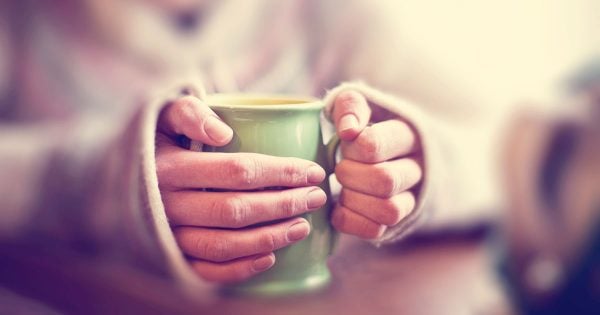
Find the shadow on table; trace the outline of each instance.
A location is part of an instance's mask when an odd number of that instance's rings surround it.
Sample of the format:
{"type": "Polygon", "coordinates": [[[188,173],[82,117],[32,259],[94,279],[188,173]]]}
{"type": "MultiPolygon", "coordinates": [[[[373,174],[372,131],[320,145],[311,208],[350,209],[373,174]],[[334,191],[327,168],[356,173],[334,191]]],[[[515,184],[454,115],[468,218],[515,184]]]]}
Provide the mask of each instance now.
{"type": "MultiPolygon", "coordinates": [[[[509,309],[494,275],[494,271],[486,250],[485,239],[490,229],[485,226],[473,230],[412,237],[401,244],[377,249],[368,243],[349,237],[342,237],[338,248],[329,263],[334,279],[329,287],[314,293],[273,299],[227,296],[210,289],[187,293],[162,278],[143,273],[131,267],[109,262],[92,261],[63,252],[36,253],[18,245],[0,245],[0,251],[5,254],[0,264],[0,282],[14,293],[34,300],[60,312],[83,314],[260,314],[329,314],[340,312],[347,314],[392,314],[401,313],[420,314],[485,313],[492,309],[509,309]]],[[[29,303],[33,300],[22,299],[20,303],[29,303]]]]}

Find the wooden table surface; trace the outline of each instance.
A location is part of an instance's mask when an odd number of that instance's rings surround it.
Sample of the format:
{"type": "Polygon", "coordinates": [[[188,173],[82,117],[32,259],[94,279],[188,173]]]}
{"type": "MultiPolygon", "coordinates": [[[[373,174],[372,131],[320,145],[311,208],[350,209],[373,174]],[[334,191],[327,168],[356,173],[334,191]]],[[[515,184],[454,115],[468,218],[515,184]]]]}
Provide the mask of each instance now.
{"type": "Polygon", "coordinates": [[[377,249],[365,242],[348,237],[343,237],[337,250],[330,260],[333,277],[333,283],[325,290],[305,295],[282,298],[255,298],[226,296],[211,288],[188,294],[173,286],[169,283],[124,266],[66,260],[61,255],[50,255],[41,258],[36,255],[19,255],[19,249],[1,245],[0,250],[8,255],[1,260],[0,285],[22,296],[35,299],[55,310],[68,313],[103,314],[254,314],[413,314],[507,314],[510,309],[494,271],[490,250],[482,236],[461,237],[441,235],[434,238],[415,240],[377,249]]]}

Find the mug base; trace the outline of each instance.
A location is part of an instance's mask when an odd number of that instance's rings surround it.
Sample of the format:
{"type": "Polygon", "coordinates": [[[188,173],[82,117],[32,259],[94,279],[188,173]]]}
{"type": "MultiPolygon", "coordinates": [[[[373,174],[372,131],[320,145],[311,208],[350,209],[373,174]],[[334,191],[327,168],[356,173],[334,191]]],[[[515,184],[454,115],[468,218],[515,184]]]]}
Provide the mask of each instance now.
{"type": "Polygon", "coordinates": [[[301,279],[287,280],[274,280],[258,283],[253,283],[246,285],[243,284],[239,285],[225,287],[224,292],[228,294],[237,295],[244,295],[268,297],[274,297],[288,295],[307,293],[315,291],[323,288],[331,282],[331,274],[326,265],[324,265],[319,271],[307,277],[301,279]]]}

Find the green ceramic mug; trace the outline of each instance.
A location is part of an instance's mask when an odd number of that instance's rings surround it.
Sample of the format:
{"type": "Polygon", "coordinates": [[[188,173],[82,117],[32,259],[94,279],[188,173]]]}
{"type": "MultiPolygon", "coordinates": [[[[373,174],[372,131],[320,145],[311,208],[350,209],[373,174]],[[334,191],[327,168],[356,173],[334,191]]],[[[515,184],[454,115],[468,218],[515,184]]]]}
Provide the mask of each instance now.
{"type": "MultiPolygon", "coordinates": [[[[324,104],[319,99],[284,96],[276,96],[217,94],[208,96],[205,101],[216,114],[234,130],[233,140],[224,147],[204,147],[202,151],[219,152],[251,152],[286,157],[295,157],[313,161],[322,166],[328,175],[334,172],[335,154],[339,140],[334,136],[327,145],[323,144],[320,120],[320,114],[324,104]]],[[[329,197],[327,203],[316,211],[302,215],[311,224],[311,233],[304,240],[275,252],[276,264],[270,269],[241,284],[226,287],[228,291],[261,295],[278,295],[315,290],[329,283],[331,277],[326,262],[333,248],[336,235],[330,223],[330,214],[333,206],[329,197]]],[[[331,197],[327,178],[320,186],[331,197]]]]}

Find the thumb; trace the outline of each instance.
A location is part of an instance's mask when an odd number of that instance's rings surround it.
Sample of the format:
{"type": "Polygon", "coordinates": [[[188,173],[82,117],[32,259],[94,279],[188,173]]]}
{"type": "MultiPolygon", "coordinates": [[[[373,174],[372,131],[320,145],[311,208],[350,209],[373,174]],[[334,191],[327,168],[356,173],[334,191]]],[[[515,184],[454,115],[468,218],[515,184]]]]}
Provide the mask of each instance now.
{"type": "Polygon", "coordinates": [[[193,96],[185,96],[174,101],[165,108],[161,113],[158,124],[159,129],[169,135],[184,135],[193,140],[213,146],[221,146],[225,145],[231,141],[233,134],[233,130],[226,124],[205,104],[199,99],[193,96]]]}
{"type": "Polygon", "coordinates": [[[332,115],[338,136],[343,140],[350,141],[354,140],[362,130],[366,127],[370,120],[371,110],[364,96],[358,92],[353,90],[346,90],[339,93],[334,100],[333,111],[333,115],[332,115]]]}

